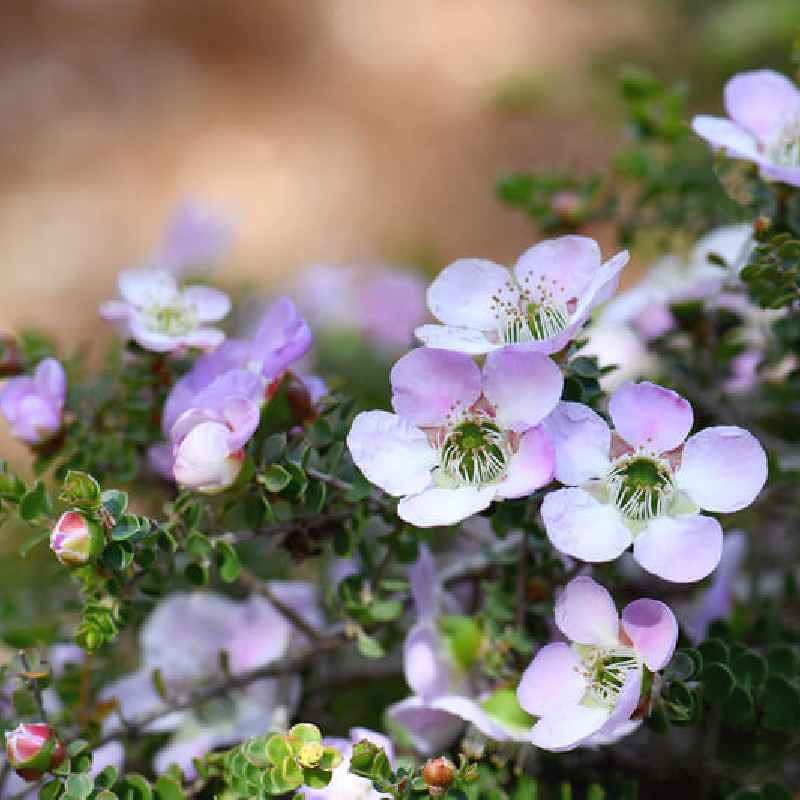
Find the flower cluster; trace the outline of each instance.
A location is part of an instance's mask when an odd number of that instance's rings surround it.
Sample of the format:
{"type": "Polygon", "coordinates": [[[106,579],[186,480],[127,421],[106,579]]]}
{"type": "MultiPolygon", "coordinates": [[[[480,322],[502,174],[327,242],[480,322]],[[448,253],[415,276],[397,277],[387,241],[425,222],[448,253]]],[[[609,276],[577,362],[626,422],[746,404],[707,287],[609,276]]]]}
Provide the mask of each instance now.
{"type": "Polygon", "coordinates": [[[10,424],[13,435],[33,446],[42,444],[58,432],[62,425],[62,418],[66,392],[66,378],[63,366],[55,358],[45,358],[36,367],[33,376],[19,376],[9,379],[0,390],[0,411],[10,424]]]}
{"type": "MultiPolygon", "coordinates": [[[[597,305],[610,299],[628,255],[625,251],[603,264],[597,243],[585,237],[567,236],[537,244],[520,257],[513,271],[482,260],[459,260],[445,269],[428,289],[429,310],[444,324],[419,327],[417,337],[427,346],[402,356],[391,372],[393,414],[378,410],[363,412],[355,418],[347,441],[353,460],[368,480],[400,499],[397,512],[401,519],[420,527],[451,525],[488,508],[493,501],[529,496],[555,479],[563,486],[545,493],[540,512],[549,541],[563,554],[587,562],[613,561],[632,546],[634,559],[647,570],[671,582],[693,582],[708,576],[721,561],[723,529],[714,514],[737,512],[753,502],[767,479],[767,463],[763,448],[749,432],[734,426],[709,427],[690,436],[694,421],[691,405],[674,391],[651,383],[623,382],[611,396],[608,411],[614,429],[588,404],[561,400],[570,344],[597,305]],[[480,368],[471,357],[486,356],[480,368]]],[[[523,677],[518,691],[520,707],[539,719],[533,727],[533,743],[553,751],[610,740],[635,727],[634,712],[649,700],[652,675],[669,661],[677,636],[675,617],[663,603],[642,599],[627,605],[620,625],[610,595],[587,576],[570,582],[556,606],[556,625],[575,645],[553,644],[541,650],[523,677]]],[[[416,694],[389,711],[408,728],[421,752],[435,752],[467,721],[490,739],[516,739],[520,731],[489,716],[477,691],[469,670],[477,654],[474,636],[466,659],[447,632],[441,601],[433,599],[434,574],[424,560],[411,573],[419,620],[405,640],[405,679],[416,694]]],[[[721,249],[735,276],[751,245],[750,227],[726,230],[699,243],[691,258],[694,266],[682,283],[628,297],[629,317],[660,328],[643,335],[659,335],[671,327],[669,304],[679,298],[721,293],[725,273],[708,263],[708,254],[721,249]]]]}

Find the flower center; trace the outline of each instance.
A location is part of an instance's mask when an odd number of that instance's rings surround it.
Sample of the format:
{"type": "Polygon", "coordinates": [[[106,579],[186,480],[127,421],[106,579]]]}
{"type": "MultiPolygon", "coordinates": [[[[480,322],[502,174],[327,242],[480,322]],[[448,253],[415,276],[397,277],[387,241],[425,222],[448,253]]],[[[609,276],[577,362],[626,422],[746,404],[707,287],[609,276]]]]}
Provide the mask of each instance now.
{"type": "Polygon", "coordinates": [[[440,447],[440,457],[443,468],[452,477],[462,484],[477,485],[488,483],[496,479],[504,472],[509,455],[509,446],[507,436],[494,421],[482,419],[473,419],[461,423],[446,433],[440,447]]]}
{"type": "Polygon", "coordinates": [[[184,305],[181,301],[180,297],[176,296],[168,304],[154,304],[145,309],[143,316],[145,325],[152,331],[169,336],[176,336],[188,333],[196,327],[196,317],[193,306],[184,305]]]}
{"type": "Polygon", "coordinates": [[[613,465],[607,479],[609,498],[626,517],[635,520],[647,520],[661,515],[665,512],[667,503],[674,490],[671,468],[667,462],[659,459],[634,455],[620,457],[613,465]]]}
{"type": "Polygon", "coordinates": [[[496,330],[498,342],[505,344],[527,343],[546,340],[560,333],[567,327],[570,315],[568,307],[563,297],[557,297],[553,290],[547,290],[542,283],[532,290],[527,286],[523,288],[508,283],[509,296],[505,297],[502,289],[492,297],[496,323],[496,330]]]}
{"type": "Polygon", "coordinates": [[[625,647],[601,648],[579,645],[577,648],[581,657],[580,671],[588,683],[588,692],[583,701],[584,704],[600,706],[613,709],[617,705],[618,696],[625,683],[628,673],[633,669],[640,669],[641,666],[633,650],[625,647]]]}
{"type": "Polygon", "coordinates": [[[764,143],[765,153],[771,162],[777,166],[800,167],[800,115],[787,119],[771,133],[764,143]]]}

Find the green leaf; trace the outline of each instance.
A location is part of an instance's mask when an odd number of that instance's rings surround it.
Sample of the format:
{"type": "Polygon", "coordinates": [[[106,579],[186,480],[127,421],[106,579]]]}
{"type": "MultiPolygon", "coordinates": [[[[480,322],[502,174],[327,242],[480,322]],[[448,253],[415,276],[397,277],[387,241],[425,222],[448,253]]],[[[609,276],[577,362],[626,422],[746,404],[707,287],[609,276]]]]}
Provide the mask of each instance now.
{"type": "Polygon", "coordinates": [[[292,727],[287,735],[292,738],[298,739],[304,743],[319,744],[321,741],[321,732],[315,725],[308,723],[299,723],[292,727]]]}
{"type": "Polygon", "coordinates": [[[82,773],[72,775],[66,780],[65,787],[67,792],[72,796],[81,800],[88,797],[93,790],[93,781],[91,777],[82,773]]]}
{"type": "Polygon", "coordinates": [[[137,534],[141,529],[141,523],[137,516],[130,514],[125,514],[120,517],[115,517],[117,522],[111,533],[112,540],[117,541],[125,540],[137,534]]]}
{"type": "Polygon", "coordinates": [[[204,565],[198,562],[191,562],[184,567],[184,574],[188,581],[195,586],[203,586],[207,584],[209,579],[208,570],[204,565]]]}
{"type": "Polygon", "coordinates": [[[798,674],[798,657],[794,650],[788,646],[779,646],[772,649],[767,656],[768,667],[770,674],[781,674],[791,676],[798,674]]]}
{"type": "Polygon", "coordinates": [[[317,767],[324,770],[332,770],[339,766],[343,761],[343,757],[341,753],[333,747],[325,746],[323,749],[323,755],[317,767]]]}
{"type": "Polygon", "coordinates": [[[474,618],[464,615],[449,614],[441,617],[441,624],[443,632],[450,646],[452,653],[459,664],[467,670],[474,664],[483,641],[483,632],[474,618]]]}
{"type": "Polygon", "coordinates": [[[331,770],[324,769],[318,766],[313,768],[305,768],[303,771],[303,780],[304,784],[313,789],[318,789],[326,787],[331,782],[332,774],[331,770]]]}
{"type": "Polygon", "coordinates": [[[277,493],[284,489],[290,482],[292,477],[288,471],[278,464],[271,464],[259,475],[258,480],[271,492],[277,493]]]}
{"type": "Polygon", "coordinates": [[[115,788],[116,795],[127,800],[153,800],[153,793],[149,783],[145,778],[137,774],[133,773],[126,775],[115,788]]]}
{"type": "Polygon", "coordinates": [[[770,781],[762,785],[761,789],[764,800],[791,800],[795,796],[782,784],[774,781],[770,781]]]}
{"type": "Polygon", "coordinates": [[[703,670],[702,677],[705,695],[709,702],[716,704],[720,704],[730,695],[734,688],[736,682],[733,674],[729,668],[724,664],[716,662],[708,663],[703,670]]]}
{"type": "Polygon", "coordinates": [[[765,684],[762,697],[763,715],[762,724],[767,728],[784,731],[795,731],[800,725],[800,690],[783,675],[770,675],[765,684]]]}
{"type": "Polygon", "coordinates": [[[116,571],[122,571],[128,568],[133,560],[133,548],[129,542],[125,541],[110,542],[103,551],[100,561],[101,565],[109,569],[116,571]]]}
{"type": "Polygon", "coordinates": [[[223,540],[218,540],[216,546],[217,566],[220,576],[224,582],[229,583],[236,581],[241,571],[241,564],[237,553],[234,547],[229,543],[223,540]]]}
{"type": "Polygon", "coordinates": [[[722,703],[721,708],[723,718],[732,726],[739,729],[746,729],[752,726],[755,720],[755,713],[753,699],[751,693],[745,688],[741,686],[737,686],[726,700],[722,703]]]}
{"type": "Polygon", "coordinates": [[[39,793],[39,800],[56,800],[61,793],[63,783],[59,780],[52,780],[42,786],[39,793]]]}
{"type": "Polygon", "coordinates": [[[372,659],[382,658],[385,654],[383,646],[373,637],[362,632],[358,635],[357,644],[358,650],[364,657],[372,659]]]}
{"type": "Polygon", "coordinates": [[[37,481],[34,488],[27,492],[22,498],[19,505],[19,513],[24,521],[31,522],[47,513],[48,499],[44,485],[41,481],[37,481]]]}
{"type": "Polygon", "coordinates": [[[269,737],[266,746],[266,754],[270,762],[276,766],[282,763],[285,758],[293,756],[283,736],[279,734],[275,734],[269,737]]]}
{"type": "Polygon", "coordinates": [[[765,659],[757,653],[751,652],[747,652],[733,659],[731,666],[734,675],[739,682],[747,688],[753,688],[761,685],[765,679],[767,674],[767,663],[765,659]]]}
{"type": "Polygon", "coordinates": [[[89,742],[82,739],[77,739],[66,746],[66,753],[68,758],[72,758],[86,751],[89,747],[89,742]]]}
{"type": "Polygon", "coordinates": [[[65,478],[64,485],[59,499],[82,508],[95,508],[101,501],[101,493],[99,484],[91,475],[75,470],[69,470],[65,478]]]}
{"type": "Polygon", "coordinates": [[[185,796],[184,792],[180,785],[169,777],[163,776],[158,778],[155,785],[156,795],[159,800],[184,800],[185,796]]]}
{"type": "Polygon", "coordinates": [[[697,648],[701,653],[704,663],[708,665],[715,662],[727,663],[729,658],[729,651],[727,645],[720,639],[713,638],[700,643],[697,648]]]}
{"type": "Polygon", "coordinates": [[[128,496],[126,492],[118,490],[112,489],[103,491],[100,496],[102,504],[111,516],[116,520],[120,518],[126,512],[128,505],[128,496]]]}
{"type": "Polygon", "coordinates": [[[397,601],[385,601],[377,600],[370,604],[368,609],[371,616],[376,622],[389,622],[395,620],[402,614],[403,608],[403,604],[397,601]]]}

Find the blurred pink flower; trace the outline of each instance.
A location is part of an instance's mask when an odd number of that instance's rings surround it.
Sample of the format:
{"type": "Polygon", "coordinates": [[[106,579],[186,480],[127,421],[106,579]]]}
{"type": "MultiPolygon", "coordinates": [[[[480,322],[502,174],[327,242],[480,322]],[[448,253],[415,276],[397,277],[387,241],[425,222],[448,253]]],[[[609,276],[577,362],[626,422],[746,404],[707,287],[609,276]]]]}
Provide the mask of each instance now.
{"type": "Polygon", "coordinates": [[[32,445],[37,445],[47,440],[60,429],[66,391],[66,376],[62,365],[55,358],[45,358],[37,366],[32,377],[28,376],[20,376],[8,379],[0,391],[0,411],[10,424],[13,435],[32,445]]]}
{"type": "Polygon", "coordinates": [[[724,105],[729,118],[700,115],[692,120],[692,130],[716,149],[724,149],[730,157],[750,161],[759,166],[761,174],[765,179],[800,187],[800,90],[788,77],[770,70],[758,70],[734,75],[724,87],[724,105]]]}

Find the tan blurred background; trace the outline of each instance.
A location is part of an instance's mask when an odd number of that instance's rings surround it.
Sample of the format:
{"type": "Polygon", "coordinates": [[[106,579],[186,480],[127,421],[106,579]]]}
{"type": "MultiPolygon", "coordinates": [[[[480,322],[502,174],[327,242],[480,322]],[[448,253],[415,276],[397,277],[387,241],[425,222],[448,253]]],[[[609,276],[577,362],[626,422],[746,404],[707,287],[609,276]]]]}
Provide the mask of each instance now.
{"type": "Polygon", "coordinates": [[[699,49],[697,31],[708,31],[741,62],[764,13],[753,19],[750,7],[798,10],[797,1],[647,0],[2,0],[0,20],[0,330],[36,323],[74,342],[106,331],[94,312],[99,302],[114,295],[115,273],[133,265],[155,246],[168,213],[184,198],[196,198],[230,215],[238,233],[224,282],[247,278],[272,286],[310,262],[427,255],[436,265],[466,254],[509,260],[532,242],[533,229],[521,215],[504,210],[493,198],[492,181],[499,167],[558,166],[571,157],[582,167],[599,166],[623,137],[612,87],[620,63],[649,61],[674,74],[686,74],[699,49]]]}

